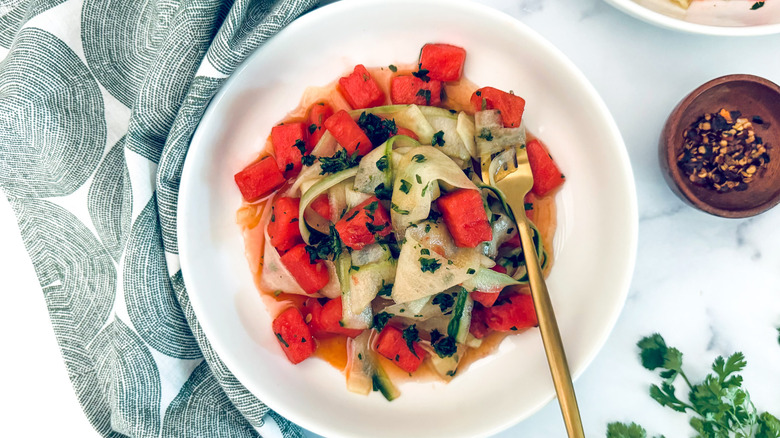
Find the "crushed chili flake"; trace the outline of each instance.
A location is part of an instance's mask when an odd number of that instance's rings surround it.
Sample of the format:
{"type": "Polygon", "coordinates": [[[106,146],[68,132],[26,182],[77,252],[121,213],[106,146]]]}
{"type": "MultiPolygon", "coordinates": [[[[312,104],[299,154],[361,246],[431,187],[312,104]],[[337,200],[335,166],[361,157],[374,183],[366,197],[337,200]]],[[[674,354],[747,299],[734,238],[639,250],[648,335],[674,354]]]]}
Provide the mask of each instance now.
{"type": "Polygon", "coordinates": [[[749,184],[770,161],[768,151],[770,147],[754,132],[754,124],[761,124],[761,116],[743,117],[740,112],[722,109],[717,112],[705,114],[689,126],[683,133],[684,143],[682,152],[677,156],[677,165],[693,183],[722,193],[747,190],[749,184]]]}

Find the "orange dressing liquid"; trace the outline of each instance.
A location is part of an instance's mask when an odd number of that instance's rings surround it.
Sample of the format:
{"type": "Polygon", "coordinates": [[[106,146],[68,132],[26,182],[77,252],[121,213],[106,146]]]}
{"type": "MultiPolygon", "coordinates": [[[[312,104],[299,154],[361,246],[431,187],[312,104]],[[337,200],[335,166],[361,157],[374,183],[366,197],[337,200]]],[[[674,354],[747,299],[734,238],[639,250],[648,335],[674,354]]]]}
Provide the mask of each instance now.
{"type": "MultiPolygon", "coordinates": [[[[244,202],[237,212],[237,223],[242,230],[245,244],[246,256],[253,274],[256,286],[271,315],[276,316],[291,305],[302,309],[306,296],[269,291],[260,286],[264,241],[264,229],[259,225],[267,203],[260,201],[255,203],[244,202]]],[[[318,102],[327,102],[335,111],[352,109],[337,90],[337,80],[332,83],[323,87],[312,87],[306,90],[299,106],[285,117],[280,123],[296,122],[305,120],[307,108],[318,102]]],[[[534,201],[534,223],[539,230],[550,261],[545,272],[546,277],[552,266],[552,243],[557,223],[554,193],[534,201]]],[[[439,381],[448,382],[453,377],[443,377],[436,372],[429,360],[425,360],[420,368],[413,373],[408,373],[377,353],[377,359],[393,382],[416,381],[439,381]]],[[[313,355],[328,363],[344,373],[347,363],[347,337],[343,335],[335,335],[322,339],[317,339],[317,348],[313,355]]],[[[470,97],[478,87],[463,77],[462,80],[444,85],[446,98],[442,105],[457,111],[464,111],[473,115],[470,97]]],[[[507,332],[493,332],[486,336],[478,348],[466,348],[456,373],[461,373],[476,361],[492,354],[507,336],[521,333],[525,330],[507,332]]],[[[397,73],[391,72],[388,67],[367,68],[387,96],[385,104],[389,105],[391,77],[397,74],[408,74],[416,70],[416,65],[397,66],[397,73]]],[[[273,152],[269,134],[264,148],[258,156],[257,160],[273,152]]],[[[536,138],[529,134],[528,140],[536,138]]]]}

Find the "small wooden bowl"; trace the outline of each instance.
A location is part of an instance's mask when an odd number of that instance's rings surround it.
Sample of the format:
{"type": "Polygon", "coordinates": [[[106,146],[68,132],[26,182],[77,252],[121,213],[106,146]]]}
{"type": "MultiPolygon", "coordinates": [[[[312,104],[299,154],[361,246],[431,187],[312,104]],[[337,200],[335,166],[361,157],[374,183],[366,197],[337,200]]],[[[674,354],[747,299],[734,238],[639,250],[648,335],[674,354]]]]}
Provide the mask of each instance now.
{"type": "Polygon", "coordinates": [[[771,208],[780,202],[780,88],[777,84],[757,76],[738,74],[724,76],[707,82],[686,96],[674,109],[667,120],[659,141],[659,157],[664,176],[671,189],[684,201],[701,210],[714,215],[729,218],[742,218],[757,215],[771,208]],[[763,126],[754,124],[754,130],[767,146],[770,159],[767,168],[759,171],[747,190],[719,193],[714,190],[694,184],[677,165],[677,158],[684,148],[684,131],[704,114],[718,112],[721,108],[742,113],[744,117],[760,116],[764,122],[763,126]]]}

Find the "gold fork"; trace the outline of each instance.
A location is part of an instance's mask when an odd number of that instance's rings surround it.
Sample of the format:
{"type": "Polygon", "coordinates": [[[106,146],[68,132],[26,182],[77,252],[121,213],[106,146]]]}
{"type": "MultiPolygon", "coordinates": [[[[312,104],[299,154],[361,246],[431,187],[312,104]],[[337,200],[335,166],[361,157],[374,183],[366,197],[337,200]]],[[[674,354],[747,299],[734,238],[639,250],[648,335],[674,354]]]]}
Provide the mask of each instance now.
{"type": "Polygon", "coordinates": [[[525,197],[533,185],[533,177],[524,144],[512,149],[508,149],[493,158],[489,155],[481,157],[481,168],[484,180],[503,194],[516,223],[521,242],[534,304],[539,324],[541,335],[568,436],[572,438],[584,437],[584,433],[572,381],[561,338],[548,291],[546,286],[525,212],[525,197]]]}

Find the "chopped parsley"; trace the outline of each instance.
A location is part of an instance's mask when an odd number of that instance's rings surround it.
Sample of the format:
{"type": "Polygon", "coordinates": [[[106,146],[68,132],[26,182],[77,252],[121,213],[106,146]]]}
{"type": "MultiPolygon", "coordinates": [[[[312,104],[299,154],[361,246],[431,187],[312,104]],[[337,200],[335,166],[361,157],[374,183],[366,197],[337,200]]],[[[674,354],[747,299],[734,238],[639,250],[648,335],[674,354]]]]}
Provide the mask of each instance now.
{"type": "Polygon", "coordinates": [[[418,67],[418,71],[412,73],[413,76],[423,81],[424,82],[428,82],[430,81],[430,77],[428,76],[429,70],[421,68],[421,64],[419,64],[418,67]]]}
{"type": "Polygon", "coordinates": [[[278,338],[279,342],[283,344],[284,346],[284,347],[288,348],[290,347],[288,343],[285,341],[280,333],[275,333],[275,336],[278,338]]]}
{"type": "Polygon", "coordinates": [[[445,142],[443,138],[444,132],[442,131],[437,131],[433,136],[431,144],[433,146],[444,146],[445,142]]]}
{"type": "Polygon", "coordinates": [[[466,271],[467,275],[471,275],[475,274],[476,271],[472,268],[470,268],[466,271]]]}
{"type": "Polygon", "coordinates": [[[383,296],[390,297],[392,291],[393,285],[392,283],[388,284],[384,284],[384,279],[381,287],[377,294],[379,296],[383,296]]]}
{"type": "Polygon", "coordinates": [[[426,184],[423,188],[421,192],[421,196],[425,196],[425,195],[430,184],[426,184]]]}
{"type": "Polygon", "coordinates": [[[301,157],[301,161],[304,166],[312,166],[317,159],[317,157],[313,155],[305,155],[301,157]]]}
{"type": "Polygon", "coordinates": [[[366,227],[370,233],[375,234],[384,230],[387,226],[387,224],[375,225],[371,223],[366,223],[366,227]]]}
{"type": "Polygon", "coordinates": [[[764,6],[765,2],[763,1],[757,1],[751,6],[751,10],[756,10],[764,6]]]}
{"type": "Polygon", "coordinates": [[[425,230],[424,228],[425,233],[429,233],[431,230],[431,226],[429,222],[427,225],[426,223],[425,230]]]}
{"type": "Polygon", "coordinates": [[[394,120],[389,120],[383,119],[374,114],[363,112],[359,117],[357,124],[364,132],[374,146],[377,146],[383,143],[390,137],[397,133],[397,128],[394,120]]]}
{"type": "Polygon", "coordinates": [[[411,188],[411,183],[403,179],[401,179],[401,185],[399,189],[401,191],[406,194],[408,194],[411,188]]]}
{"type": "Polygon", "coordinates": [[[431,90],[420,88],[416,94],[416,96],[418,96],[423,97],[425,99],[426,105],[430,105],[431,99],[431,90]]]}
{"type": "Polygon", "coordinates": [[[533,203],[529,202],[525,203],[524,204],[524,209],[527,211],[533,210],[533,203]]]}
{"type": "Polygon", "coordinates": [[[420,250],[420,254],[423,255],[430,255],[430,251],[428,249],[424,248],[420,250]]]}
{"type": "Polygon", "coordinates": [[[374,192],[378,199],[385,200],[390,200],[392,196],[392,187],[386,187],[384,183],[380,183],[375,189],[374,192]]]}
{"type": "Polygon", "coordinates": [[[422,180],[419,174],[417,174],[416,173],[415,178],[418,184],[422,184],[422,180]]]}
{"type": "Polygon", "coordinates": [[[434,222],[438,221],[439,218],[441,218],[442,214],[437,211],[433,209],[431,209],[427,219],[428,220],[432,222],[434,222]]]}
{"type": "Polygon", "coordinates": [[[400,209],[396,204],[392,203],[391,204],[391,209],[397,213],[403,215],[408,215],[409,213],[409,211],[408,210],[400,209]]]}
{"type": "Polygon", "coordinates": [[[492,133],[490,129],[488,128],[483,128],[480,130],[480,134],[476,137],[483,139],[487,141],[492,141],[493,139],[492,133]]]}
{"type": "MultiPolygon", "coordinates": [[[[457,344],[455,338],[450,336],[446,336],[441,339],[437,342],[432,344],[434,349],[438,356],[442,358],[449,357],[453,356],[457,351],[457,344]]],[[[449,371],[453,373],[454,376],[454,371],[449,371]]]]}
{"type": "Polygon", "coordinates": [[[288,163],[285,167],[285,171],[290,171],[294,169],[294,167],[293,163],[288,163]]]}
{"type": "Polygon", "coordinates": [[[318,128],[317,124],[312,123],[312,124],[309,125],[308,130],[309,134],[313,134],[318,128]]]}
{"type": "Polygon", "coordinates": [[[380,158],[376,163],[376,165],[377,169],[384,172],[388,167],[388,157],[385,155],[380,158]]]}
{"type": "Polygon", "coordinates": [[[396,71],[397,73],[397,67],[395,65],[391,64],[388,67],[390,71],[395,73],[396,71]]]}
{"type": "Polygon", "coordinates": [[[429,258],[419,257],[419,261],[421,265],[421,272],[429,272],[433,273],[437,270],[443,265],[434,258],[429,258]]]}
{"type": "Polygon", "coordinates": [[[420,154],[417,154],[412,157],[412,160],[418,163],[422,163],[422,162],[426,161],[426,157],[424,155],[420,154]]]}
{"type": "Polygon", "coordinates": [[[318,260],[327,260],[325,259],[336,260],[341,254],[341,247],[342,243],[334,224],[330,223],[329,235],[325,235],[321,233],[312,233],[312,238],[309,239],[314,245],[307,245],[305,249],[309,255],[310,263],[314,264],[318,260]],[[317,236],[317,240],[315,243],[315,236],[317,236]]]}
{"type": "Polygon", "coordinates": [[[357,150],[349,157],[345,149],[340,149],[331,157],[320,157],[319,159],[321,163],[322,170],[319,174],[324,175],[330,173],[335,173],[357,166],[359,162],[359,158],[357,150]]]}
{"type": "Polygon", "coordinates": [[[373,326],[377,331],[381,332],[387,323],[394,315],[386,312],[382,312],[377,314],[373,316],[373,326]]]}
{"type": "Polygon", "coordinates": [[[440,293],[433,297],[432,304],[439,305],[441,312],[443,313],[449,310],[453,306],[455,302],[454,298],[451,294],[447,293],[440,293]]]}
{"type": "Polygon", "coordinates": [[[379,205],[377,201],[373,201],[365,206],[364,209],[370,214],[372,214],[377,210],[378,206],[379,205]]]}
{"type": "Polygon", "coordinates": [[[301,153],[301,155],[304,155],[306,152],[306,146],[304,141],[300,139],[297,139],[295,142],[294,147],[296,147],[301,153]]]}
{"type": "Polygon", "coordinates": [[[414,347],[414,343],[420,340],[418,331],[415,325],[412,325],[403,330],[403,337],[406,341],[409,350],[413,353],[415,357],[419,357],[414,347]]]}

